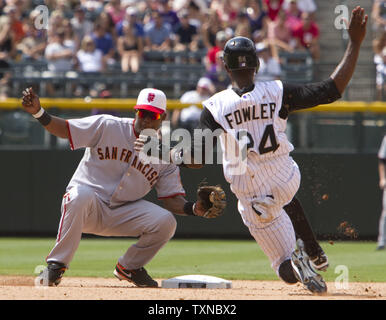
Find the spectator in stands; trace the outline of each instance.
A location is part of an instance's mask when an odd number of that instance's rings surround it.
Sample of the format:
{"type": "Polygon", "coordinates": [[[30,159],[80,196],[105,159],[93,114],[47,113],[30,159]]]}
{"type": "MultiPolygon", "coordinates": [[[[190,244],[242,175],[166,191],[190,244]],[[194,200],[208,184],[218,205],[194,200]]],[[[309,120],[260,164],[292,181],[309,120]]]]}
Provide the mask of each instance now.
{"type": "Polygon", "coordinates": [[[127,22],[123,26],[123,35],[118,38],[117,48],[119,54],[121,58],[121,68],[122,72],[130,72],[136,73],[139,69],[140,63],[142,59],[143,52],[144,46],[143,42],[143,38],[136,35],[134,27],[127,22]]]}
{"type": "Polygon", "coordinates": [[[297,29],[302,22],[301,17],[302,13],[299,9],[297,5],[297,1],[295,0],[288,0],[287,2],[286,17],[286,24],[289,29],[293,32],[297,29]]]}
{"type": "Polygon", "coordinates": [[[103,54],[107,63],[109,64],[113,64],[115,60],[114,61],[114,57],[116,50],[112,35],[106,31],[106,30],[101,24],[97,22],[94,27],[94,31],[91,35],[96,45],[96,48],[102,51],[103,54]]]}
{"type": "Polygon", "coordinates": [[[22,60],[42,60],[44,56],[45,49],[47,45],[47,33],[45,29],[37,29],[34,23],[36,19],[41,12],[34,10],[29,14],[29,18],[25,24],[25,33],[26,35],[20,43],[16,46],[18,50],[22,53],[22,60]]]}
{"type": "Polygon", "coordinates": [[[81,46],[80,50],[76,53],[77,63],[79,71],[89,73],[98,73],[103,72],[106,68],[106,61],[101,50],[97,49],[93,40],[91,36],[87,35],[82,39],[81,46]]]}
{"type": "MultiPolygon", "coordinates": [[[[99,76],[101,72],[105,72],[107,63],[106,58],[103,54],[101,50],[97,49],[93,40],[90,35],[86,35],[82,40],[80,49],[76,55],[76,63],[77,69],[85,75],[92,76],[99,76]]],[[[98,94],[95,88],[98,84],[94,81],[88,81],[87,83],[83,83],[76,86],[75,95],[79,97],[85,95],[90,95],[94,97],[98,94]],[[88,93],[83,93],[86,91],[88,93]]]]}
{"type": "Polygon", "coordinates": [[[241,36],[249,38],[252,38],[252,30],[248,14],[246,10],[241,10],[238,15],[236,26],[234,34],[236,36],[241,36]]]}
{"type": "Polygon", "coordinates": [[[379,101],[383,101],[385,100],[386,90],[386,81],[385,83],[386,77],[386,45],[382,50],[381,54],[377,55],[374,57],[374,61],[376,65],[376,76],[377,96],[377,100],[379,101]]]}
{"type": "Polygon", "coordinates": [[[106,12],[104,11],[102,11],[98,17],[96,19],[94,23],[96,24],[98,23],[105,29],[108,34],[110,34],[113,40],[114,44],[115,47],[117,40],[117,38],[116,27],[111,16],[106,12]]]}
{"type": "Polygon", "coordinates": [[[16,44],[17,44],[24,38],[25,34],[24,27],[23,23],[21,19],[21,12],[18,12],[17,6],[13,5],[7,5],[4,9],[4,14],[9,17],[11,27],[11,31],[13,34],[13,39],[15,43],[16,44]]]}
{"type": "Polygon", "coordinates": [[[266,34],[267,28],[267,20],[268,20],[266,11],[263,10],[260,4],[260,0],[250,0],[249,3],[250,10],[247,11],[249,16],[251,26],[251,30],[252,34],[255,32],[262,32],[266,34]]]}
{"type": "Polygon", "coordinates": [[[210,49],[209,49],[205,58],[205,62],[207,70],[209,70],[215,63],[216,65],[216,54],[220,51],[222,51],[224,47],[226,42],[228,39],[226,33],[223,31],[219,31],[216,35],[216,45],[210,49]]]}
{"type": "Polygon", "coordinates": [[[223,55],[223,51],[220,51],[216,53],[215,62],[206,73],[205,77],[210,79],[215,87],[215,91],[218,92],[227,89],[230,84],[230,81],[226,70],[222,59],[223,55]]]}
{"type": "Polygon", "coordinates": [[[162,18],[163,22],[170,25],[172,31],[175,32],[179,25],[180,25],[180,21],[178,16],[176,12],[171,8],[169,4],[169,0],[158,0],[159,4],[158,11],[159,11],[162,18]]]}
{"type": "MultiPolygon", "coordinates": [[[[66,46],[64,42],[65,38],[65,32],[63,29],[59,29],[50,39],[45,51],[45,57],[48,63],[48,72],[44,72],[43,75],[45,77],[50,77],[63,76],[67,75],[69,71],[73,69],[74,52],[72,48],[66,46]]],[[[49,95],[55,95],[55,88],[51,83],[47,83],[47,90],[49,95]]]]}
{"type": "Polygon", "coordinates": [[[125,15],[125,9],[122,7],[121,2],[120,0],[110,0],[106,5],[104,8],[104,11],[110,16],[114,26],[123,20],[125,15]]]}
{"type": "Polygon", "coordinates": [[[82,7],[86,9],[86,15],[87,19],[93,20],[96,19],[103,10],[104,8],[104,0],[80,0],[80,3],[82,7]]]}
{"type": "Polygon", "coordinates": [[[281,10],[278,15],[277,19],[275,21],[271,21],[268,25],[268,39],[270,44],[274,45],[277,51],[283,50],[288,51],[292,51],[296,46],[296,41],[292,35],[292,31],[288,27],[286,23],[286,15],[284,11],[285,10],[281,10]]]}
{"type": "Polygon", "coordinates": [[[283,5],[284,1],[285,0],[263,0],[264,5],[265,3],[268,18],[272,21],[276,20],[277,16],[283,5]]]}
{"type": "Polygon", "coordinates": [[[133,29],[134,33],[137,37],[144,37],[144,29],[142,24],[138,18],[138,11],[139,10],[134,7],[127,7],[125,16],[123,20],[119,22],[116,26],[116,32],[118,36],[118,37],[123,35],[123,25],[126,24],[130,25],[134,30],[133,29]]]}
{"type": "Polygon", "coordinates": [[[69,3],[71,1],[65,0],[58,0],[56,1],[55,10],[60,11],[64,19],[72,19],[73,17],[73,11],[69,3]]]}
{"type": "Polygon", "coordinates": [[[189,23],[196,27],[197,31],[200,32],[203,25],[205,21],[205,18],[204,11],[201,11],[199,5],[197,5],[195,1],[189,1],[189,3],[187,7],[189,18],[189,23]]]}
{"type": "Polygon", "coordinates": [[[295,3],[297,5],[296,6],[300,12],[307,12],[313,14],[316,12],[317,8],[316,4],[315,4],[314,0],[285,0],[283,7],[284,10],[288,10],[291,3],[295,3]]]}
{"type": "Polygon", "coordinates": [[[385,32],[379,34],[373,41],[372,46],[373,44],[373,49],[375,56],[376,60],[377,59],[377,55],[381,55],[383,49],[386,45],[386,31],[383,31],[385,32]]]}
{"type": "Polygon", "coordinates": [[[266,43],[260,43],[256,46],[256,50],[258,54],[260,64],[259,71],[256,77],[257,81],[269,81],[276,80],[280,79],[281,69],[279,61],[272,56],[271,49],[266,43]]]}
{"type": "Polygon", "coordinates": [[[195,128],[197,128],[199,123],[201,112],[202,110],[200,106],[202,101],[208,99],[211,95],[215,93],[215,88],[213,84],[209,78],[201,77],[197,83],[195,90],[185,92],[181,97],[180,100],[181,103],[187,103],[192,104],[188,107],[184,108],[181,110],[174,110],[171,121],[172,126],[176,128],[184,128],[188,130],[193,134],[195,128]]]}
{"type": "Polygon", "coordinates": [[[300,25],[295,29],[293,35],[297,39],[297,44],[296,49],[305,49],[309,51],[311,55],[314,60],[318,60],[320,56],[319,35],[319,28],[316,23],[312,21],[310,13],[303,12],[302,15],[302,21],[300,25]]]}
{"type": "Polygon", "coordinates": [[[64,44],[75,52],[78,50],[78,44],[80,43],[80,39],[77,38],[74,32],[74,30],[71,24],[70,20],[66,19],[63,22],[62,27],[64,31],[65,35],[64,44]]]}
{"type": "Polygon", "coordinates": [[[216,36],[218,32],[223,30],[222,22],[221,21],[216,12],[217,11],[209,11],[205,20],[206,22],[203,24],[202,29],[202,37],[204,44],[205,47],[209,50],[216,46],[216,36]]]}
{"type": "Polygon", "coordinates": [[[49,18],[48,27],[48,38],[54,37],[58,29],[62,29],[63,25],[64,18],[63,13],[57,10],[53,10],[55,11],[52,11],[49,18]]]}
{"type": "Polygon", "coordinates": [[[237,7],[238,5],[239,4],[235,1],[229,0],[213,0],[211,3],[210,8],[216,12],[218,16],[224,27],[229,27],[234,28],[236,27],[238,11],[241,9],[237,7]]]}
{"type": "Polygon", "coordinates": [[[6,98],[8,94],[9,88],[9,81],[11,76],[9,60],[11,60],[15,57],[16,53],[16,49],[15,42],[13,38],[13,34],[11,31],[11,19],[7,16],[0,16],[0,98],[6,98]]]}
{"type": "Polygon", "coordinates": [[[87,35],[91,34],[93,30],[94,25],[91,21],[85,18],[85,9],[80,6],[77,6],[74,11],[74,16],[70,21],[73,28],[74,32],[75,35],[78,40],[77,45],[77,49],[79,49],[80,45],[80,40],[84,38],[87,35]]]}
{"type": "Polygon", "coordinates": [[[179,51],[198,51],[198,40],[199,40],[196,27],[189,23],[189,18],[188,13],[185,9],[179,13],[179,18],[180,22],[178,27],[176,28],[175,35],[175,43],[174,50],[179,51]]]}
{"type": "Polygon", "coordinates": [[[162,17],[160,13],[156,11],[152,13],[152,19],[154,20],[145,25],[145,50],[150,51],[167,51],[171,50],[171,41],[170,37],[171,33],[170,26],[169,24],[164,23],[162,17]]]}
{"type": "Polygon", "coordinates": [[[372,11],[372,16],[374,28],[376,30],[377,34],[381,33],[382,34],[385,30],[386,32],[386,0],[374,0],[372,11]]]}

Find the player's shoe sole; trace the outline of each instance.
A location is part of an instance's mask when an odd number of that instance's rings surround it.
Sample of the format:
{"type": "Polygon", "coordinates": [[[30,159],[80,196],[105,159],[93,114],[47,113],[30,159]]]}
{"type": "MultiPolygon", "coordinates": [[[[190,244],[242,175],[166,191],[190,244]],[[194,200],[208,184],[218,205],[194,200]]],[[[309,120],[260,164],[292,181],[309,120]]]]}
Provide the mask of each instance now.
{"type": "Polygon", "coordinates": [[[310,264],[310,261],[307,255],[304,251],[302,247],[301,242],[297,249],[292,253],[291,262],[296,277],[307,289],[313,293],[318,294],[323,294],[327,292],[327,286],[322,277],[314,271],[310,264]]]}
{"type": "Polygon", "coordinates": [[[134,284],[139,287],[147,287],[156,288],[158,287],[158,283],[151,278],[147,273],[147,272],[143,267],[138,269],[132,270],[128,270],[118,263],[115,268],[113,272],[114,275],[120,280],[125,280],[134,284]]]}

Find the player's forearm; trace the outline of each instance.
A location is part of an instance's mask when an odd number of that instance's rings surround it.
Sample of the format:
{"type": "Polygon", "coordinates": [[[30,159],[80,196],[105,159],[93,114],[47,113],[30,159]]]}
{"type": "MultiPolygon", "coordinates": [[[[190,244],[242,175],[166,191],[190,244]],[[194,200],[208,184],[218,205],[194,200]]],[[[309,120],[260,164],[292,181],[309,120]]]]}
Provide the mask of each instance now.
{"type": "Polygon", "coordinates": [[[359,54],[360,50],[360,43],[357,43],[350,41],[347,48],[344,56],[342,60],[330,77],[333,79],[340,94],[342,94],[347,86],[353,75],[355,69],[359,54]]]}
{"type": "Polygon", "coordinates": [[[43,127],[47,130],[47,131],[56,136],[60,138],[68,139],[69,138],[69,134],[67,126],[66,120],[63,119],[58,117],[52,116],[51,115],[51,120],[49,124],[43,127]]]}

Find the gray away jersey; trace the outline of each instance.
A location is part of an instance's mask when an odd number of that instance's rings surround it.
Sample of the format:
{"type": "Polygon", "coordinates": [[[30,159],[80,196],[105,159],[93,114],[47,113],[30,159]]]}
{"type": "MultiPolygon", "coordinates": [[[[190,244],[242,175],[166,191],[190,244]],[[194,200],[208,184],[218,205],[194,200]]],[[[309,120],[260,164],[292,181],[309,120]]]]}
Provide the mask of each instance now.
{"type": "Polygon", "coordinates": [[[78,119],[67,120],[71,149],[86,148],[84,155],[77,168],[66,190],[78,185],[86,185],[94,189],[97,195],[110,206],[116,206],[131,201],[141,199],[155,187],[159,199],[185,194],[180,178],[179,168],[173,164],[154,164],[139,158],[139,153],[134,150],[134,143],[137,138],[134,131],[134,119],[113,117],[109,115],[97,115],[78,119]]]}
{"type": "Polygon", "coordinates": [[[223,160],[224,173],[226,180],[234,186],[232,187],[240,190],[244,188],[243,175],[252,176],[264,167],[266,163],[272,163],[284,156],[288,156],[290,152],[294,149],[293,145],[289,142],[285,132],[287,123],[287,120],[279,117],[279,112],[282,106],[283,89],[283,85],[281,81],[272,81],[268,82],[256,82],[253,90],[240,96],[231,89],[224,90],[216,94],[209,99],[203,102],[203,106],[207,108],[211,113],[216,122],[220,124],[226,132],[219,136],[223,154],[223,160]],[[243,156],[241,149],[246,143],[247,147],[247,153],[243,156]],[[243,159],[247,161],[239,161],[243,159]],[[235,171],[235,164],[237,168],[235,171]]]}

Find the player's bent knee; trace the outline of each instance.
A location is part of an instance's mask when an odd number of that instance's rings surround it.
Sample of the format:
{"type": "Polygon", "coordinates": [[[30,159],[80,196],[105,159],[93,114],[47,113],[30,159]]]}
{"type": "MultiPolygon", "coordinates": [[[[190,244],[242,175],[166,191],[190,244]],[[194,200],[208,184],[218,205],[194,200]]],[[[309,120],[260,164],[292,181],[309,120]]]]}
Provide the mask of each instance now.
{"type": "Polygon", "coordinates": [[[279,267],[279,268],[278,272],[281,279],[285,282],[289,284],[294,284],[298,282],[297,278],[296,278],[291,264],[291,260],[287,259],[289,260],[285,260],[279,267]]]}
{"type": "Polygon", "coordinates": [[[159,232],[163,234],[166,237],[164,238],[169,238],[169,239],[173,237],[177,226],[177,223],[175,217],[170,213],[166,213],[162,218],[159,223],[159,232]]]}

